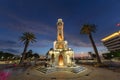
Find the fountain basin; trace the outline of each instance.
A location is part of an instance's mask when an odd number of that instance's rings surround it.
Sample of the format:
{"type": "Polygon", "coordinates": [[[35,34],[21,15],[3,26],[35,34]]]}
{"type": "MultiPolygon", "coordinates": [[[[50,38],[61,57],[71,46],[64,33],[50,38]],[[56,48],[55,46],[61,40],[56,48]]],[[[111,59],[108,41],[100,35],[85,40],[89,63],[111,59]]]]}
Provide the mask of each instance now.
{"type": "Polygon", "coordinates": [[[85,67],[79,66],[74,67],[70,67],[64,66],[66,67],[59,66],[61,67],[57,66],[56,67],[52,67],[42,68],[37,68],[37,70],[45,74],[56,72],[65,71],[75,73],[77,73],[83,72],[87,69],[85,67]]]}

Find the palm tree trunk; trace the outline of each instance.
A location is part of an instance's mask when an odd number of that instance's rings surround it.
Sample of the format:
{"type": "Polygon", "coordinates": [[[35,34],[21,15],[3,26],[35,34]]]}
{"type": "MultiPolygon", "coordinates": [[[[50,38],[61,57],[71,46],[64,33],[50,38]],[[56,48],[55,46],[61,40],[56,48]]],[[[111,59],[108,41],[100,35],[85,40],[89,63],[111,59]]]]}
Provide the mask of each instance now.
{"type": "Polygon", "coordinates": [[[101,63],[101,60],[99,56],[98,51],[96,47],[95,43],[92,37],[92,34],[91,33],[88,35],[91,42],[94,50],[97,58],[97,62],[100,63],[101,63]]]}
{"type": "Polygon", "coordinates": [[[27,49],[29,44],[29,41],[26,41],[25,46],[23,51],[22,56],[20,60],[20,63],[18,64],[22,64],[25,58],[27,49]]]}

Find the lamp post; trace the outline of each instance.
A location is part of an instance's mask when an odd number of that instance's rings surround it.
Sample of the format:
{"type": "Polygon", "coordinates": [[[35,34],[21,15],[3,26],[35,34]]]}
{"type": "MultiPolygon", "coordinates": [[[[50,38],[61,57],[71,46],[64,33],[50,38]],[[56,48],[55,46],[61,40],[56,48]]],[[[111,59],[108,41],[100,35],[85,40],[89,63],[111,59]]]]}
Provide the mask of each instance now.
{"type": "Polygon", "coordinates": [[[111,60],[112,62],[112,58],[115,56],[113,55],[111,55],[111,60]]]}
{"type": "Polygon", "coordinates": [[[4,56],[2,56],[1,58],[3,61],[4,57],[4,56]]]}

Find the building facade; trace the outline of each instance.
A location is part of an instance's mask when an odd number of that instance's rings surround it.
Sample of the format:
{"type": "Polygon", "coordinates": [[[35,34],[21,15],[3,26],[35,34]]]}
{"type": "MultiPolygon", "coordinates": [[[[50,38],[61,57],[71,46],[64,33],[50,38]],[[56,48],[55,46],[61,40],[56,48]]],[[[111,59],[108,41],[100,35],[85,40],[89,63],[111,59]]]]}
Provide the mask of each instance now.
{"type": "Polygon", "coordinates": [[[103,42],[104,46],[106,46],[109,51],[111,52],[120,51],[120,31],[119,31],[117,32],[116,32],[106,37],[101,40],[103,42]]]}

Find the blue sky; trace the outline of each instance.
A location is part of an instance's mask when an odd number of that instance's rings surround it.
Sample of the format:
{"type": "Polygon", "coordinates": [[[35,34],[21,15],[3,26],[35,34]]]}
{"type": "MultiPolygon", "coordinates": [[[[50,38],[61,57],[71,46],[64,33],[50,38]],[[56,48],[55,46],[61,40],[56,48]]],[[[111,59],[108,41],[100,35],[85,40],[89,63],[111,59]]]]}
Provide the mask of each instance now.
{"type": "Polygon", "coordinates": [[[120,22],[120,0],[0,0],[0,50],[10,52],[17,54],[21,54],[23,50],[23,43],[20,42],[19,39],[23,32],[32,32],[36,35],[37,39],[37,43],[30,44],[28,50],[31,49],[35,52],[41,54],[46,54],[47,51],[52,47],[53,47],[53,41],[56,40],[56,36],[57,30],[56,23],[58,18],[62,18],[64,23],[64,32],[65,38],[68,42],[69,47],[73,48],[73,49],[76,53],[93,51],[91,44],[87,35],[81,35],[80,33],[80,29],[83,24],[86,23],[96,24],[97,26],[97,32],[93,34],[93,36],[99,51],[101,51],[105,50],[105,48],[101,42],[101,39],[110,34],[114,32],[119,30],[120,28],[115,25],[120,22]]]}

